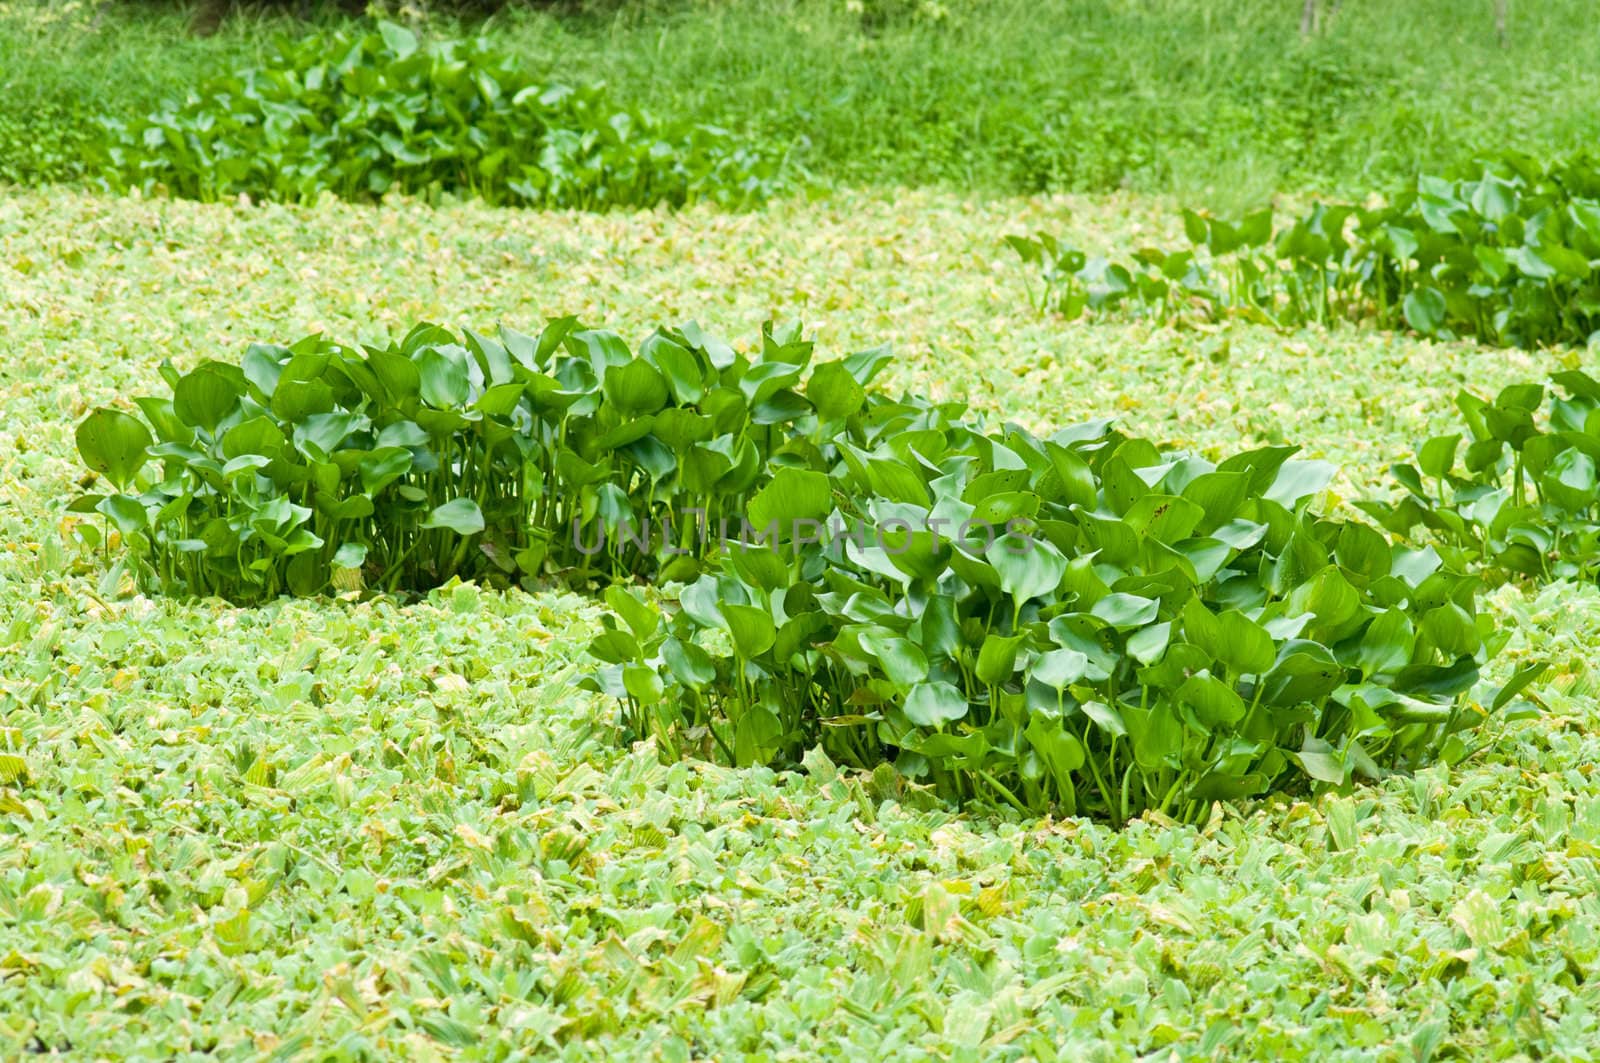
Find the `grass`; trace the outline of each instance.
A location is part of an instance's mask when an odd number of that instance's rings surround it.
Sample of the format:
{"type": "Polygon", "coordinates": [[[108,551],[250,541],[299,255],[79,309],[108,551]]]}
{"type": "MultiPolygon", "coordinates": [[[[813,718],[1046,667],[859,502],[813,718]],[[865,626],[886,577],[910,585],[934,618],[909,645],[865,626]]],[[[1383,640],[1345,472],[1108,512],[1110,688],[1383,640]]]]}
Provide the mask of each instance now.
{"type": "Polygon", "coordinates": [[[1139,197],[972,200],[940,191],[863,193],[781,202],[761,214],[536,214],[462,206],[250,207],[0,191],[0,312],[8,340],[0,388],[0,827],[0,1054],[40,1051],[109,1058],[503,1058],[508,1056],[1122,1058],[1135,1054],[1301,1058],[1586,1057],[1600,1034],[1600,995],[1588,973],[1600,959],[1600,781],[1592,647],[1600,636],[1600,591],[1569,585],[1493,596],[1514,637],[1497,670],[1536,654],[1556,661],[1544,718],[1509,729],[1471,763],[1309,801],[1220,806],[1200,829],[1143,820],[1124,830],[975,809],[963,814],[815,761],[800,775],[659,763],[649,749],[618,749],[609,706],[568,686],[597,618],[587,598],[449,587],[417,602],[288,601],[254,610],[141,598],[63,539],[61,501],[73,492],[72,426],[90,406],[156,387],[155,369],[313,330],[372,340],[423,317],[484,326],[569,311],[636,337],[653,323],[695,317],[712,330],[748,339],[763,316],[806,317],[826,353],[895,340],[894,385],[956,396],[1037,426],[1114,412],[1140,433],[1206,447],[1292,440],[1344,464],[1347,495],[1450,420],[1449,392],[1539,376],[1562,359],[1351,331],[1281,335],[1239,324],[1188,334],[1137,323],[1070,326],[1023,312],[1023,278],[997,234],[1046,226],[1097,248],[1168,234],[1169,205],[1139,197]]]}
{"type": "MultiPolygon", "coordinates": [[[[1298,5],[1258,0],[1221,7],[1207,0],[1055,0],[954,0],[946,18],[864,19],[841,0],[762,0],[737,3],[629,4],[613,15],[565,16],[516,9],[494,22],[499,37],[523,53],[542,76],[560,79],[604,78],[624,104],[641,104],[666,116],[691,115],[787,147],[823,182],[968,188],[995,192],[1136,190],[1174,193],[1186,202],[1234,213],[1285,189],[1313,189],[1363,197],[1416,171],[1460,163],[1487,146],[1523,149],[1544,157],[1589,143],[1600,114],[1600,31],[1585,0],[1513,5],[1505,47],[1495,38],[1491,0],[1342,4],[1339,15],[1309,41],[1298,35],[1298,5]]],[[[216,69],[260,57],[273,33],[305,27],[280,19],[236,17],[213,39],[188,36],[183,5],[113,5],[90,30],[85,7],[54,8],[42,29],[35,0],[0,3],[0,100],[0,179],[70,178],[92,113],[142,113],[216,69]]]]}

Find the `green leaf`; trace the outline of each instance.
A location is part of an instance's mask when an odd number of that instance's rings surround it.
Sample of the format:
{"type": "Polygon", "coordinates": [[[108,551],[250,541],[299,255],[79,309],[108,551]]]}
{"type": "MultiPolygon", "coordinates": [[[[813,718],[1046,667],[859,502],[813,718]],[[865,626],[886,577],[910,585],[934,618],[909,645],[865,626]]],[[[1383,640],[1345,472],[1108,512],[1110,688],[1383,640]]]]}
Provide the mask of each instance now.
{"type": "Polygon", "coordinates": [[[670,396],[666,381],[656,369],[641,359],[635,359],[625,364],[608,368],[603,379],[602,390],[607,400],[625,417],[634,417],[654,413],[666,405],[670,396]]]}
{"type": "Polygon", "coordinates": [[[1412,623],[1403,609],[1393,608],[1382,613],[1371,622],[1362,636],[1356,662],[1368,678],[1381,674],[1394,674],[1411,663],[1415,640],[1412,623]]]}
{"type": "Polygon", "coordinates": [[[842,362],[827,362],[816,367],[806,385],[805,393],[824,420],[835,421],[846,419],[859,411],[865,401],[866,395],[864,388],[851,374],[849,368],[842,362]]]}
{"type": "Polygon", "coordinates": [[[751,660],[758,657],[772,647],[776,640],[777,631],[773,619],[766,609],[723,601],[720,610],[726,627],[741,658],[745,660],[751,660]]]}
{"type": "Polygon", "coordinates": [[[404,59],[416,52],[419,46],[416,36],[408,29],[387,20],[380,20],[378,24],[379,31],[386,46],[398,59],[404,59]]]}
{"type": "Polygon", "coordinates": [[[912,689],[905,702],[904,711],[907,719],[918,726],[938,728],[961,719],[967,715],[969,705],[959,690],[950,683],[942,681],[922,682],[912,689]]]}
{"type": "Polygon", "coordinates": [[[453,410],[465,405],[470,392],[470,379],[465,351],[456,346],[426,347],[418,352],[413,361],[418,374],[420,394],[424,402],[437,409],[453,410]]]}
{"type": "Polygon", "coordinates": [[[1321,460],[1305,461],[1285,461],[1279,469],[1271,487],[1265,493],[1265,498],[1292,510],[1300,500],[1322,491],[1338,471],[1337,466],[1321,460]]]}
{"type": "Polygon", "coordinates": [[[1159,601],[1132,594],[1118,592],[1107,595],[1096,602],[1090,611],[1095,616],[1118,630],[1132,630],[1145,627],[1156,620],[1159,609],[1159,601]]]}
{"type": "Polygon", "coordinates": [[[1267,672],[1276,661],[1276,649],[1272,637],[1264,628],[1236,610],[1228,610],[1218,617],[1221,639],[1220,651],[1216,655],[1235,675],[1244,674],[1258,675],[1267,672]]]}
{"type": "Polygon", "coordinates": [[[1419,467],[1424,474],[1436,478],[1443,478],[1451,471],[1461,439],[1460,433],[1457,433],[1429,438],[1419,450],[1419,467]]]}
{"type": "Polygon", "coordinates": [[[1089,661],[1087,655],[1078,650],[1067,648],[1058,648],[1042,654],[1034,660],[1029,673],[1030,678],[1058,691],[1082,680],[1088,669],[1089,661]]]}
{"type": "Polygon", "coordinates": [[[997,539],[985,556],[998,576],[1001,589],[1011,596],[1017,604],[1053,593],[1060,585],[1067,568],[1066,558],[1052,545],[1044,540],[1008,534],[997,539]]]}
{"type": "Polygon", "coordinates": [[[685,642],[675,638],[668,638],[662,643],[661,650],[662,659],[675,679],[690,689],[703,690],[710,686],[716,679],[715,667],[708,653],[701,647],[691,642],[685,642]]]}
{"type": "Polygon", "coordinates": [[[1175,695],[1178,700],[1191,706],[1202,723],[1211,728],[1231,727],[1242,720],[1247,710],[1243,700],[1231,687],[1211,675],[1205,670],[1190,677],[1180,686],[1175,695]]]}
{"type": "Polygon", "coordinates": [[[1310,777],[1318,781],[1338,786],[1345,783],[1349,770],[1343,758],[1326,742],[1315,739],[1308,739],[1305,747],[1297,753],[1291,754],[1310,777]]]}
{"type": "Polygon", "coordinates": [[[997,686],[1009,681],[1015,671],[1018,648],[1024,636],[1003,637],[991,633],[983,642],[977,661],[975,673],[979,681],[989,686],[997,686]]]}
{"type": "Polygon", "coordinates": [[[921,648],[909,640],[879,632],[872,632],[862,636],[861,641],[864,648],[874,654],[885,675],[898,687],[908,690],[929,677],[929,661],[921,648]]]}
{"type": "Polygon", "coordinates": [[[332,559],[333,566],[337,568],[350,569],[359,569],[365,562],[369,553],[369,548],[366,544],[347,542],[338,547],[332,559]]]}
{"type": "Polygon", "coordinates": [[[214,432],[221,421],[237,408],[239,400],[246,390],[245,378],[239,368],[216,362],[205,362],[189,373],[180,378],[174,388],[173,408],[176,415],[186,424],[203,428],[209,432],[214,432]]]}
{"type": "Polygon", "coordinates": [[[749,520],[758,531],[766,529],[776,523],[781,539],[795,538],[796,522],[821,519],[831,512],[833,505],[831,483],[824,473],[787,467],[777,470],[770,482],[752,498],[747,508],[749,520]]]}
{"type": "Polygon", "coordinates": [[[1444,295],[1435,289],[1427,287],[1419,287],[1408,293],[1403,302],[1403,312],[1406,322],[1419,333],[1429,336],[1437,334],[1442,327],[1447,313],[1447,305],[1444,295]]]}
{"type": "Polygon", "coordinates": [[[99,408],[92,412],[76,429],[75,440],[80,455],[89,468],[105,476],[120,490],[127,490],[146,463],[146,450],[153,442],[150,432],[139,420],[126,413],[107,408],[99,408]]]}
{"type": "Polygon", "coordinates": [[[457,498],[435,507],[428,515],[421,527],[431,529],[441,528],[450,530],[462,536],[471,536],[482,532],[485,526],[484,517],[477,503],[471,499],[457,498]]]}

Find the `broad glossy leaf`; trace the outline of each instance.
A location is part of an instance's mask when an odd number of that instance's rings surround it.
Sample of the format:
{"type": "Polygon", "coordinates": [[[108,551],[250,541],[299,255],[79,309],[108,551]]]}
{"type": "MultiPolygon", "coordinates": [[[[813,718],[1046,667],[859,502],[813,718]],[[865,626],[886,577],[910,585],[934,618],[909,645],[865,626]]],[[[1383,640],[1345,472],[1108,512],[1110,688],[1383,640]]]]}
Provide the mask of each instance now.
{"type": "Polygon", "coordinates": [[[743,659],[751,660],[763,654],[774,645],[777,633],[772,617],[765,608],[722,601],[720,608],[724,625],[732,637],[735,646],[743,659]]]}
{"type": "Polygon", "coordinates": [[[421,527],[432,529],[438,528],[447,529],[463,536],[470,536],[483,532],[485,525],[484,518],[480,508],[474,500],[465,498],[457,498],[444,503],[431,510],[421,527]]]}
{"type": "Polygon", "coordinates": [[[954,685],[943,681],[927,681],[919,684],[911,690],[906,699],[904,710],[907,719],[917,726],[939,728],[962,719],[967,715],[969,708],[966,700],[954,685]]]}
{"type": "Polygon", "coordinates": [[[76,429],[75,440],[80,455],[88,467],[105,476],[120,490],[128,488],[146,463],[146,450],[154,443],[150,432],[138,419],[120,411],[102,407],[92,412],[76,429]]]}
{"type": "Polygon", "coordinates": [[[179,379],[174,389],[173,407],[176,414],[184,423],[214,432],[222,420],[237,409],[240,397],[245,393],[245,380],[243,372],[237,367],[217,362],[205,362],[179,379]]]}

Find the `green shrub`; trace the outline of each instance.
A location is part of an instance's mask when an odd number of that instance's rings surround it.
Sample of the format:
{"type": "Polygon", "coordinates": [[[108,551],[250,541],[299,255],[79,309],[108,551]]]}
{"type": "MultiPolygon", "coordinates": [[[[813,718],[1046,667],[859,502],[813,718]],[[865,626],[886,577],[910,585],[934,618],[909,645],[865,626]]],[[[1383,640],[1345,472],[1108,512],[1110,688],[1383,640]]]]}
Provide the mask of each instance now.
{"type": "Polygon", "coordinates": [[[1420,525],[1455,564],[1483,569],[1491,578],[1520,577],[1593,580],[1600,571],[1600,382],[1581,371],[1566,371],[1551,377],[1566,396],[1551,392],[1544,417],[1546,389],[1537,383],[1506,387],[1492,402],[1463,391],[1456,400],[1467,431],[1430,438],[1419,448],[1416,464],[1398,464],[1390,471],[1403,492],[1396,501],[1363,503],[1365,509],[1397,535],[1411,535],[1420,525]]]}
{"type": "Polygon", "coordinates": [[[97,135],[94,121],[81,107],[51,102],[24,110],[0,111],[0,183],[46,183],[65,182],[81,179],[84,174],[84,159],[97,135]]]}
{"type": "MultiPolygon", "coordinates": [[[[533,338],[502,328],[499,339],[419,324],[398,345],[361,350],[311,336],[291,346],[252,345],[238,365],[206,360],[185,374],[162,367],[173,397],[136,399],[141,416],[102,407],[77,429],[81,457],[113,490],[76,499],[75,511],[101,514],[115,531],[142,586],[165,593],[217,595],[243,603],[361,585],[419,592],[454,577],[500,582],[558,577],[575,584],[632,577],[694,578],[700,538],[680,518],[692,509],[711,523],[742,514],[779,467],[819,465],[831,422],[795,389],[812,353],[795,329],[764,329],[759,349],[749,358],[691,325],[653,333],[634,354],[619,337],[561,317],[533,338]]],[[[831,404],[867,401],[864,387],[888,358],[878,350],[818,370],[831,404]]]]}
{"type": "Polygon", "coordinates": [[[1472,751],[1471,731],[1508,703],[1532,670],[1480,705],[1467,699],[1493,628],[1474,608],[1480,582],[1447,567],[1431,548],[1396,547],[1369,525],[1313,517],[1307,505],[1332,473],[1324,463],[1289,461],[1293,447],[1262,448],[1216,464],[1088,425],[1039,439],[1014,427],[990,434],[933,409],[873,410],[887,425],[867,447],[867,417],[847,419],[831,476],[780,479],[749,521],[780,526],[760,543],[727,543],[700,577],[679,590],[675,608],[659,608],[616,585],[606,595],[616,615],[590,650],[604,664],[584,685],[619,699],[629,734],[653,738],[667,754],[718,757],[735,764],[793,764],[818,744],[834,761],[867,768],[885,761],[944,795],[1126,820],[1150,808],[1191,822],[1206,815],[1211,801],[1378,777],[1441,757],[1452,763],[1472,751]],[[815,543],[811,521],[833,531],[815,543]]]}
{"type": "Polygon", "coordinates": [[[1443,339],[1470,337],[1498,345],[1600,344],[1600,167],[1585,157],[1545,167],[1519,157],[1484,164],[1474,177],[1417,176],[1388,206],[1320,205],[1291,225],[1274,231],[1270,209],[1231,222],[1185,210],[1183,218],[1190,249],[1143,249],[1122,263],[1063,247],[1049,235],[1007,238],[1014,249],[1044,280],[1040,304],[1073,320],[1084,313],[1125,309],[1164,320],[1236,316],[1284,327],[1368,319],[1385,328],[1407,327],[1443,339]]]}
{"type": "Polygon", "coordinates": [[[761,201],[781,185],[782,159],[764,149],[743,146],[725,130],[681,120],[668,122],[612,103],[603,85],[536,84],[516,57],[484,37],[423,42],[402,26],[381,22],[380,32],[281,39],[273,62],[205,82],[184,99],[135,122],[106,121],[108,135],[90,168],[108,188],[162,188],[178,196],[210,200],[242,193],[273,200],[307,200],[325,191],[354,200],[396,191],[431,196],[448,193],[476,195],[491,202],[591,209],[708,200],[735,207],[761,201]]]}

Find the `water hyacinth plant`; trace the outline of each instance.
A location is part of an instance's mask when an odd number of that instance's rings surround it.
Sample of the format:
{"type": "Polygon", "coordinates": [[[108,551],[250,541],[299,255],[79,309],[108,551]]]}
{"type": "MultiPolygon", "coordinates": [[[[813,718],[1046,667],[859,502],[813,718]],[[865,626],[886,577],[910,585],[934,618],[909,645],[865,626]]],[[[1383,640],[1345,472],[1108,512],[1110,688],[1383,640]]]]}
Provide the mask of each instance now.
{"type": "Polygon", "coordinates": [[[1416,462],[1395,465],[1390,471],[1401,492],[1395,500],[1362,502],[1363,508],[1393,533],[1409,537],[1419,528],[1457,565],[1481,569],[1492,578],[1594,579],[1600,570],[1600,383],[1584,372],[1573,370],[1553,374],[1550,389],[1540,384],[1511,385],[1491,401],[1464,391],[1455,399],[1467,430],[1427,439],[1419,448],[1416,462]]]}
{"type": "Polygon", "coordinates": [[[804,395],[797,388],[813,353],[797,327],[764,329],[757,349],[747,357],[693,325],[655,331],[634,351],[615,333],[585,328],[571,317],[552,320],[535,338],[502,327],[497,338],[423,323],[386,348],[356,348],[311,336],[291,346],[251,345],[238,365],[207,360],[186,373],[163,366],[172,397],[136,399],[138,414],[109,408],[93,411],[77,430],[81,457],[113,489],[77,498],[73,510],[104,515],[144,586],[175,594],[214,594],[242,603],[357,586],[418,592],[454,577],[502,582],[558,577],[574,584],[639,576],[693,577],[701,536],[683,515],[697,513],[700,525],[742,515],[777,470],[817,465],[838,417],[868,405],[866,386],[888,360],[881,349],[817,368],[804,395]]]}
{"type": "Polygon", "coordinates": [[[1010,245],[1044,281],[1039,305],[1073,320],[1086,312],[1132,311],[1163,320],[1241,318],[1282,327],[1364,320],[1442,338],[1473,338],[1501,346],[1581,345],[1600,342],[1600,165],[1582,157],[1546,166],[1517,155],[1485,162],[1469,175],[1417,176],[1387,206],[1319,205],[1292,224],[1274,231],[1271,210],[1259,211],[1236,223],[1185,210],[1184,227],[1192,246],[1184,250],[1145,249],[1121,263],[1063,246],[1049,234],[1007,238],[1010,245]]]}
{"type": "Polygon", "coordinates": [[[765,146],[745,146],[726,130],[686,121],[667,121],[612,103],[603,85],[534,83],[518,56],[487,38],[420,40],[410,29],[384,21],[376,32],[320,34],[280,39],[268,63],[209,80],[188,96],[134,122],[107,121],[107,135],[92,151],[88,171],[112,191],[135,187],[208,201],[244,194],[263,199],[306,202],[327,191],[346,199],[376,198],[392,190],[429,197],[447,193],[475,196],[493,203],[596,209],[708,200],[734,208],[759,202],[783,185],[783,157],[765,146]]]}
{"type": "Polygon", "coordinates": [[[660,606],[617,586],[606,593],[615,616],[590,650],[603,664],[585,683],[618,699],[630,734],[653,739],[670,754],[715,757],[734,763],[792,764],[818,744],[836,762],[869,767],[885,762],[947,795],[1126,820],[1151,808],[1186,821],[1205,815],[1211,801],[1378,777],[1441,757],[1453,762],[1473,750],[1472,730],[1509,703],[1530,671],[1481,704],[1468,699],[1493,628],[1474,608],[1479,581],[1449,568],[1432,548],[1397,547],[1367,524],[1316,518],[1307,506],[1332,472],[1324,463],[1295,461],[1285,446],[1246,452],[1216,464],[1090,425],[1039,438],[1014,427],[992,433],[909,410],[871,450],[843,443],[830,492],[794,490],[780,509],[785,519],[822,518],[844,533],[819,542],[786,529],[764,544],[728,543],[713,567],[660,606]]]}

